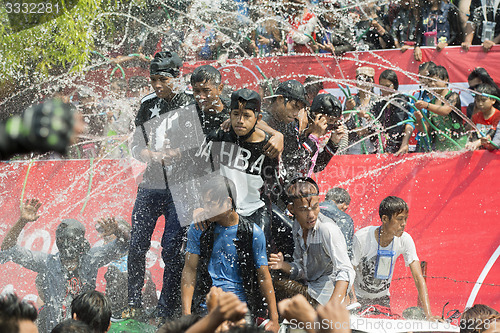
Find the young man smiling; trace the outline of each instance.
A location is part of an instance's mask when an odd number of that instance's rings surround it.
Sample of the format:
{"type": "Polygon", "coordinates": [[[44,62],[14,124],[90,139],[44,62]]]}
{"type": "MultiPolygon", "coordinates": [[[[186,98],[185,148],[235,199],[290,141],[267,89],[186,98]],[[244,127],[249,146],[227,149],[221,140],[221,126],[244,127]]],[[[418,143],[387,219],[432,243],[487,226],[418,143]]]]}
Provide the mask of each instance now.
{"type": "Polygon", "coordinates": [[[343,300],[354,280],[355,272],[349,260],[345,239],[337,225],[331,220],[320,213],[319,200],[319,187],[312,178],[297,178],[292,180],[287,190],[289,199],[288,210],[294,215],[293,234],[295,246],[292,263],[284,261],[283,253],[271,254],[269,261],[269,268],[277,270],[281,270],[290,276],[290,280],[278,278],[274,282],[277,298],[279,300],[299,294],[303,294],[312,305],[320,304],[324,305],[329,302],[340,304],[343,300]],[[305,286],[296,280],[306,280],[305,286]]]}

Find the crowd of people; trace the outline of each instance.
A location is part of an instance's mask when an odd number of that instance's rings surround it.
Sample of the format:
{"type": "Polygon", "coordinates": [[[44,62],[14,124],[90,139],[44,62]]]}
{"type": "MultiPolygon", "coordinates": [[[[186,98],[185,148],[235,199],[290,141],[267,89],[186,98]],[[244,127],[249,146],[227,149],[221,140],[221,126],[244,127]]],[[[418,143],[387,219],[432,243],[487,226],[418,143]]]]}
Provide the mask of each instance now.
{"type": "Polygon", "coordinates": [[[415,129],[426,134],[419,137],[418,149],[455,149],[455,143],[474,147],[493,145],[500,111],[494,108],[496,90],[484,69],[475,69],[468,80],[477,96],[470,112],[475,123],[480,125],[484,135],[474,140],[461,140],[465,134],[464,116],[458,116],[457,96],[447,88],[448,75],[445,68],[429,62],[420,66],[421,89],[411,104],[408,96],[396,94],[398,81],[395,71],[385,70],[378,76],[382,94],[380,99],[369,93],[376,73],[372,67],[361,67],[356,71],[360,93],[342,105],[336,97],[319,89],[308,89],[296,79],[279,83],[273,94],[267,96],[246,88],[235,90],[226,100],[220,71],[210,65],[198,66],[190,76],[191,93],[184,92],[181,73],[182,60],[174,51],[156,53],[150,64],[150,82],[154,91],[142,98],[133,123],[131,141],[126,147],[129,154],[146,165],[133,208],[131,224],[114,217],[102,218],[95,227],[105,240],[105,245],[91,247],[85,236],[86,226],[74,219],[62,219],[56,230],[57,254],[50,254],[32,251],[18,245],[17,241],[24,227],[39,218],[40,200],[31,199],[22,204],[19,220],[10,228],[1,245],[0,262],[12,261],[38,273],[36,283],[41,305],[38,315],[38,327],[41,332],[64,332],[60,326],[77,324],[70,320],[90,321],[95,332],[106,332],[111,318],[145,320],[153,317],[159,326],[173,319],[159,330],[163,332],[192,331],[214,332],[222,323],[225,331],[241,321],[260,324],[269,331],[278,332],[282,317],[314,322],[319,317],[348,322],[347,306],[366,312],[374,307],[391,315],[389,290],[396,260],[401,254],[411,271],[419,297],[421,319],[438,320],[431,312],[428,292],[413,239],[405,230],[410,208],[402,198],[390,196],[381,201],[379,209],[380,223],[354,232],[354,223],[346,212],[351,196],[342,188],[332,188],[321,203],[319,187],[310,176],[326,167],[334,155],[358,145],[358,153],[372,153],[381,150],[396,153],[407,153],[408,138],[415,129]],[[165,228],[161,242],[164,267],[163,283],[158,300],[146,266],[146,254],[150,247],[152,235],[160,215],[165,217],[165,228]],[[95,291],[98,268],[108,264],[106,297],[95,291]],[[86,309],[104,308],[99,315],[75,312],[75,307],[86,309]],[[92,324],[102,314],[107,324],[92,324]],[[129,290],[124,298],[124,284],[129,290]],[[105,297],[113,299],[109,305],[105,297]]]}

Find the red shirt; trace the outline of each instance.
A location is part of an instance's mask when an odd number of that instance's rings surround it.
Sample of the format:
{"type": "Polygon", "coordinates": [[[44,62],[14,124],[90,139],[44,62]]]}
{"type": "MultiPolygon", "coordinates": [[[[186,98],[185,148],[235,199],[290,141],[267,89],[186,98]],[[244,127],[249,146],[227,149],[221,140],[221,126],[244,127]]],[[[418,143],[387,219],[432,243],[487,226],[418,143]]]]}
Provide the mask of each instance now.
{"type": "Polygon", "coordinates": [[[481,132],[485,133],[490,129],[496,129],[498,124],[500,120],[500,112],[499,110],[494,108],[494,112],[492,116],[491,116],[487,119],[484,118],[484,114],[482,112],[478,112],[473,115],[471,119],[476,125],[481,132]]]}

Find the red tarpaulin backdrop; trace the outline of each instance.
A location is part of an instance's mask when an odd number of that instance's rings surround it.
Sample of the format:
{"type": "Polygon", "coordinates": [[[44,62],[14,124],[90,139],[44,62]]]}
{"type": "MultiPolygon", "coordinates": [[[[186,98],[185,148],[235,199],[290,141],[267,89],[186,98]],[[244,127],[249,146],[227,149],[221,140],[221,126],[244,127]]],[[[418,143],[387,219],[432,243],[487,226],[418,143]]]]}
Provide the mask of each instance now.
{"type": "MultiPolygon", "coordinates": [[[[447,154],[412,154],[401,158],[385,155],[335,157],[327,168],[317,176],[323,192],[333,186],[341,186],[348,189],[353,199],[348,212],[354,219],[356,229],[379,222],[377,211],[380,200],[389,195],[397,195],[406,200],[411,208],[407,230],[414,238],[420,259],[428,262],[427,279],[432,309],[435,314],[440,314],[443,305],[450,300],[449,308],[463,309],[481,272],[500,244],[499,212],[500,206],[499,186],[499,153],[481,152],[447,154]]],[[[13,162],[0,164],[0,189],[3,194],[0,200],[0,240],[17,218],[20,198],[39,198],[43,203],[39,220],[27,226],[20,238],[21,245],[37,250],[55,253],[54,229],[62,218],[76,218],[87,224],[87,238],[93,243],[99,241],[94,226],[97,218],[120,214],[129,221],[137,189],[136,178],[142,169],[141,165],[128,160],[74,161],[13,162]]],[[[236,60],[230,60],[222,69],[225,82],[235,87],[246,85],[254,86],[262,77],[256,66],[268,77],[304,79],[308,75],[353,80],[356,66],[372,64],[378,73],[387,68],[398,70],[401,84],[410,85],[417,83],[408,73],[416,73],[418,64],[413,61],[411,52],[402,53],[396,49],[366,53],[348,53],[342,58],[305,56],[236,60]]],[[[478,46],[465,53],[458,48],[448,48],[440,52],[427,48],[423,49],[424,61],[431,60],[448,68],[451,82],[466,82],[467,75],[476,66],[485,67],[494,78],[500,77],[500,46],[496,46],[488,53],[484,53],[478,46]]],[[[393,309],[399,313],[406,307],[416,305],[417,295],[411,275],[399,259],[391,288],[393,309]]],[[[0,274],[0,290],[14,289],[22,296],[36,293],[34,286],[34,274],[11,263],[3,264],[0,274]]],[[[500,309],[500,263],[496,262],[490,270],[477,294],[476,303],[484,303],[500,309]]],[[[147,260],[159,289],[161,285],[162,264],[160,258],[159,243],[164,225],[161,218],[153,237],[152,250],[147,260]]],[[[185,64],[185,72],[192,71],[198,64],[185,64]]],[[[336,88],[336,84],[325,82],[325,88],[336,88]]],[[[98,289],[103,290],[102,271],[98,289]]],[[[93,80],[105,80],[102,76],[98,79],[94,71],[93,80]]]]}

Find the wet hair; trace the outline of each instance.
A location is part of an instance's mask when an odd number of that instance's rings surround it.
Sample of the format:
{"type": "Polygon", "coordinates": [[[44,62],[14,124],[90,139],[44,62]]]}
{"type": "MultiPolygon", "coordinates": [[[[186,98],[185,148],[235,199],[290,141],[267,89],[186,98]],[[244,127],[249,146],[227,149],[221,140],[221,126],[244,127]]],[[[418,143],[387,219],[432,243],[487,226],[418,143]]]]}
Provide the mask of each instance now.
{"type": "Polygon", "coordinates": [[[30,303],[21,300],[14,294],[11,293],[0,296],[0,332],[5,333],[19,333],[19,322],[25,320],[29,320],[33,322],[37,319],[37,311],[35,307],[30,303]]]}
{"type": "Polygon", "coordinates": [[[381,73],[379,77],[379,82],[382,78],[383,79],[390,81],[394,86],[394,90],[398,90],[399,86],[399,83],[397,75],[393,70],[387,69],[381,73]]]}
{"type": "Polygon", "coordinates": [[[305,198],[313,196],[319,196],[319,188],[316,182],[312,178],[306,177],[300,177],[292,180],[287,188],[286,192],[288,199],[289,203],[293,203],[293,200],[298,199],[305,198]]]}
{"type": "Polygon", "coordinates": [[[337,204],[341,204],[343,203],[347,205],[349,205],[351,201],[351,198],[347,190],[343,188],[335,187],[337,188],[333,188],[328,191],[325,197],[325,200],[329,200],[333,201],[337,204]]]}
{"type": "Polygon", "coordinates": [[[484,68],[480,67],[476,67],[469,75],[468,78],[468,82],[477,78],[481,80],[482,83],[484,83],[492,85],[496,90],[498,95],[500,96],[500,89],[489,74],[484,68]]]}
{"type": "Polygon", "coordinates": [[[489,84],[485,84],[483,83],[479,85],[478,85],[475,91],[479,93],[483,93],[491,95],[495,95],[495,88],[489,84]]]}
{"type": "Polygon", "coordinates": [[[475,304],[475,305],[463,312],[460,321],[460,333],[478,333],[483,331],[485,324],[489,324],[489,322],[493,316],[498,316],[499,312],[492,308],[486,305],[480,304],[475,304]]]}
{"type": "Polygon", "coordinates": [[[395,215],[405,212],[409,210],[407,203],[402,199],[398,197],[394,196],[388,196],[380,202],[379,211],[379,215],[381,219],[384,215],[391,218],[395,215]]]}
{"type": "Polygon", "coordinates": [[[216,85],[221,84],[221,74],[217,69],[210,65],[203,65],[196,68],[191,75],[190,82],[193,87],[197,83],[201,83],[210,82],[216,85]]]}
{"type": "Polygon", "coordinates": [[[425,70],[429,71],[430,72],[432,68],[436,66],[436,64],[434,62],[430,61],[422,63],[421,63],[418,68],[418,71],[419,73],[425,70]]]}
{"type": "Polygon", "coordinates": [[[103,333],[107,331],[109,326],[112,313],[111,304],[107,297],[99,291],[93,290],[78,295],[71,303],[71,312],[73,317],[76,313],[77,318],[91,327],[94,332],[99,333],[103,333]]]}
{"type": "Polygon", "coordinates": [[[88,325],[82,321],[73,319],[68,319],[63,321],[57,325],[52,329],[51,333],[93,333],[92,330],[89,325],[88,325]]]}
{"type": "Polygon", "coordinates": [[[217,175],[212,177],[202,186],[201,191],[203,197],[209,193],[211,198],[221,204],[225,199],[229,197],[232,201],[232,205],[233,209],[236,209],[236,203],[237,195],[236,188],[234,182],[230,179],[221,175],[217,175]]]}
{"type": "Polygon", "coordinates": [[[448,72],[444,66],[438,65],[436,66],[435,66],[429,70],[429,76],[438,78],[441,80],[445,81],[449,81],[449,76],[448,72]]]}
{"type": "Polygon", "coordinates": [[[157,333],[183,333],[196,323],[203,317],[197,314],[192,314],[190,315],[185,315],[180,318],[166,323],[158,329],[157,333]]]}
{"type": "Polygon", "coordinates": [[[304,83],[304,87],[306,91],[306,94],[308,98],[312,99],[318,94],[320,90],[324,89],[323,82],[320,77],[310,76],[305,79],[304,83]]]}

